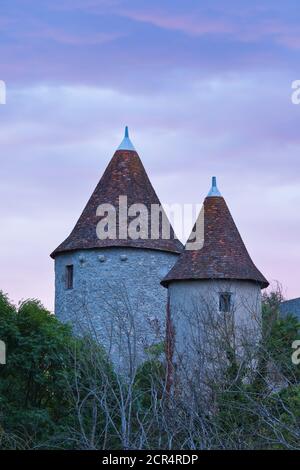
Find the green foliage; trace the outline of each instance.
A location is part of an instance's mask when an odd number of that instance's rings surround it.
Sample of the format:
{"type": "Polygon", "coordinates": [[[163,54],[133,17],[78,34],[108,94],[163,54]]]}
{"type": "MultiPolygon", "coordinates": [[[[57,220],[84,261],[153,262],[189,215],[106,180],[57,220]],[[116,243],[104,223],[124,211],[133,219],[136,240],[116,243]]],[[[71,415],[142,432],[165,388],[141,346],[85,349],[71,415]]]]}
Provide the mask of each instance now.
{"type": "Polygon", "coordinates": [[[62,324],[35,299],[28,300],[15,307],[4,294],[0,294],[0,338],[7,344],[7,364],[0,367],[0,449],[55,448],[78,449],[122,449],[137,446],[144,448],[198,448],[271,449],[300,448],[300,367],[292,364],[291,357],[292,351],[291,344],[299,335],[299,324],[294,316],[280,317],[279,306],[282,299],[280,292],[273,292],[263,298],[263,331],[260,354],[257,365],[250,368],[241,361],[233,346],[226,349],[227,367],[220,383],[219,378],[209,387],[213,396],[208,407],[201,390],[191,389],[191,400],[186,400],[185,390],[175,388],[171,395],[165,389],[166,373],[164,359],[165,343],[154,344],[147,352],[149,359],[139,366],[134,376],[130,378],[120,371],[116,372],[102,347],[88,336],[79,339],[74,337],[69,326],[62,324]],[[273,369],[280,372],[278,384],[270,373],[273,369]]]}
{"type": "Polygon", "coordinates": [[[120,427],[120,419],[118,405],[121,399],[120,394],[120,384],[109,359],[101,345],[94,341],[87,335],[77,342],[77,346],[73,356],[73,368],[74,374],[71,378],[69,385],[69,391],[72,397],[72,408],[75,412],[77,419],[72,430],[74,441],[74,447],[82,449],[97,449],[105,447],[112,449],[121,448],[115,435],[115,427],[120,427]]]}
{"type": "Polygon", "coordinates": [[[291,359],[293,341],[299,337],[299,324],[297,318],[292,315],[281,317],[279,309],[282,298],[281,291],[277,290],[263,296],[263,330],[257,373],[253,381],[246,380],[247,371],[237,364],[235,354],[227,355],[229,364],[226,376],[227,380],[224,387],[216,391],[216,405],[218,409],[215,423],[221,431],[222,441],[226,448],[230,447],[248,449],[270,448],[268,449],[299,448],[300,444],[299,430],[300,426],[300,367],[293,364],[291,359]],[[239,381],[233,380],[239,368],[239,381]],[[279,389],[277,393],[272,392],[272,388],[279,389]]]}
{"type": "Polygon", "coordinates": [[[162,357],[164,355],[165,351],[165,343],[163,340],[162,342],[156,343],[150,346],[146,349],[146,353],[148,353],[149,357],[154,359],[158,359],[162,357]]]}
{"type": "Polygon", "coordinates": [[[164,365],[158,360],[150,360],[145,362],[138,368],[137,373],[135,377],[134,390],[139,393],[139,403],[143,408],[148,409],[151,407],[152,395],[154,392],[159,400],[162,396],[164,387],[165,375],[166,373],[164,365]]]}
{"type": "Polygon", "coordinates": [[[7,364],[0,367],[0,414],[2,433],[9,435],[13,433],[19,442],[25,435],[26,441],[25,446],[40,446],[62,427],[66,426],[70,420],[69,416],[70,404],[66,389],[66,376],[70,362],[70,350],[74,347],[75,341],[68,326],[62,324],[36,300],[29,300],[24,302],[17,308],[11,304],[5,295],[0,293],[0,338],[6,343],[7,351],[7,364]]]}
{"type": "MultiPolygon", "coordinates": [[[[279,392],[278,395],[280,398],[279,404],[280,410],[280,415],[284,422],[289,423],[295,423],[300,430],[300,385],[293,385],[295,386],[288,387],[279,392]]],[[[276,401],[276,394],[273,401],[276,401]]]]}
{"type": "Polygon", "coordinates": [[[264,352],[268,360],[272,360],[276,366],[277,372],[284,376],[286,380],[292,383],[298,383],[300,379],[300,368],[291,362],[292,346],[293,341],[300,338],[300,325],[296,316],[290,314],[283,317],[280,316],[279,307],[282,300],[280,292],[272,292],[268,295],[265,295],[263,299],[263,330],[264,352]]]}

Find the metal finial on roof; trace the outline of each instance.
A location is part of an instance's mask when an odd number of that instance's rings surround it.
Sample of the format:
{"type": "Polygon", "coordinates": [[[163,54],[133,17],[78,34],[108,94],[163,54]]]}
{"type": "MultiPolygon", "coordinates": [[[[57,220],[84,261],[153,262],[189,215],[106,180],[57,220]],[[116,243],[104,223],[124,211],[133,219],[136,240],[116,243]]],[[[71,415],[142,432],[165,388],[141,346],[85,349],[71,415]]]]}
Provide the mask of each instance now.
{"type": "Polygon", "coordinates": [[[117,150],[130,150],[135,151],[135,148],[132,143],[129,137],[129,135],[128,126],[125,127],[125,132],[124,137],[122,141],[117,150]]]}
{"type": "Polygon", "coordinates": [[[217,187],[217,183],[216,178],[214,175],[212,178],[212,186],[207,196],[208,197],[222,197],[220,192],[219,191],[217,187]]]}

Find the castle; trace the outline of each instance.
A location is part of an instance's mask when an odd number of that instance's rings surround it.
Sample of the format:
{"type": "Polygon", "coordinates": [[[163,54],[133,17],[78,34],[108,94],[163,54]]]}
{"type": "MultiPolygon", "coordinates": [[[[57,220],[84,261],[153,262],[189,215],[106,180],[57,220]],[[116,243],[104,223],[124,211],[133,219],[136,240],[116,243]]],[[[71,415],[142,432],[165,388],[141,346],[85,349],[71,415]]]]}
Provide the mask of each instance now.
{"type": "Polygon", "coordinates": [[[208,305],[222,314],[235,310],[238,323],[255,317],[259,318],[261,311],[261,289],[268,286],[268,282],[254,265],[241,238],[227,206],[217,187],[215,178],[186,247],[177,239],[139,157],[129,137],[127,126],[124,138],[111,160],[71,233],[50,255],[55,261],[55,314],[62,322],[70,322],[76,332],[91,331],[111,355],[115,363],[123,365],[139,363],[151,348],[164,340],[166,329],[170,339],[175,333],[178,349],[182,350],[192,332],[184,320],[208,305]],[[159,208],[154,237],[151,230],[154,222],[153,207],[159,208]],[[144,210],[148,216],[146,226],[141,227],[141,214],[144,210]],[[126,218],[120,205],[120,197],[125,203],[126,218]],[[112,219],[116,225],[111,232],[108,226],[112,219]],[[132,236],[127,236],[133,226],[136,230],[132,236]],[[108,219],[111,208],[116,212],[108,219]]]}

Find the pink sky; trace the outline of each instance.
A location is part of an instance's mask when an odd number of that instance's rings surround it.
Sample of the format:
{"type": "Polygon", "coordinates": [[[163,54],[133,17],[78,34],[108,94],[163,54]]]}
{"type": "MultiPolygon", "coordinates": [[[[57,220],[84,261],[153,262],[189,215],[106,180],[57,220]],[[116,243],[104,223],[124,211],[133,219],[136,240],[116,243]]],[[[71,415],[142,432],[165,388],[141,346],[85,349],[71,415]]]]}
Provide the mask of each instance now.
{"type": "Polygon", "coordinates": [[[254,262],[270,282],[279,281],[287,298],[300,296],[299,208],[300,204],[300,107],[291,103],[291,82],[299,78],[300,33],[296,1],[256,1],[237,9],[237,1],[219,2],[192,2],[98,1],[62,1],[55,6],[49,1],[38,3],[32,0],[4,1],[1,20],[0,77],[7,84],[7,105],[0,105],[1,176],[0,195],[1,230],[0,235],[0,288],[15,301],[30,297],[40,298],[48,308],[53,309],[54,287],[53,262],[48,255],[70,232],[96,184],[122,138],[124,125],[129,125],[131,136],[161,201],[167,203],[201,203],[209,189],[211,176],[217,175],[219,188],[224,196],[254,262]]]}

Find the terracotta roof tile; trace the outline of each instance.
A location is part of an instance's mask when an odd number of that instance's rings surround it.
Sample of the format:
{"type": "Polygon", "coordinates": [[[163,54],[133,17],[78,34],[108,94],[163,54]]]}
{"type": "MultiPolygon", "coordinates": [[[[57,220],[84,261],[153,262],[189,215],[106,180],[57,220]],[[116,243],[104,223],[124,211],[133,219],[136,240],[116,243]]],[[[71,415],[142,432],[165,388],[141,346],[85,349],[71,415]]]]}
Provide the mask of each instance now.
{"type": "MultiPolygon", "coordinates": [[[[174,266],[163,280],[162,283],[166,287],[171,281],[183,280],[216,279],[247,280],[258,282],[262,288],[268,287],[268,282],[256,267],[250,257],[223,197],[218,196],[216,197],[207,197],[204,202],[204,243],[201,249],[195,250],[185,250],[180,256],[174,266]]],[[[197,223],[200,223],[200,215],[197,223]]]]}
{"type": "MultiPolygon", "coordinates": [[[[118,215],[118,206],[119,196],[127,196],[129,206],[135,203],[141,203],[146,206],[150,215],[151,204],[160,204],[159,200],[136,151],[130,150],[117,150],[111,160],[97,186],[83,211],[73,230],[66,240],[50,255],[54,258],[60,253],[72,250],[114,247],[128,247],[145,248],[180,253],[183,247],[180,241],[176,239],[172,227],[170,231],[171,234],[170,239],[164,239],[162,235],[161,223],[159,229],[159,238],[156,240],[151,240],[150,235],[148,239],[143,239],[133,240],[129,238],[125,240],[119,238],[117,229],[117,239],[113,240],[109,239],[101,240],[97,237],[96,230],[96,226],[100,219],[96,214],[97,207],[101,204],[107,203],[115,206],[118,215]]],[[[151,217],[149,217],[149,233],[150,233],[151,217]]]]}

